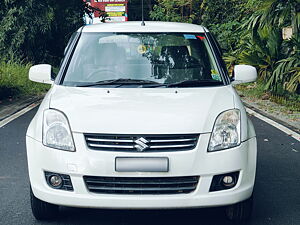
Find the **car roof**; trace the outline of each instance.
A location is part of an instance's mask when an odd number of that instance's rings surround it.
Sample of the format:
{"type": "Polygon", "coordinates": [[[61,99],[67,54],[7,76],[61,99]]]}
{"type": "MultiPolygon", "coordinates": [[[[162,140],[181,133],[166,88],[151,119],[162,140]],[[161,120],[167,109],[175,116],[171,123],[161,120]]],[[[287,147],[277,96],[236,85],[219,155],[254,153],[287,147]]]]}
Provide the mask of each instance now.
{"type": "Polygon", "coordinates": [[[147,21],[145,21],[145,26],[141,26],[141,21],[137,21],[133,22],[131,21],[129,22],[106,23],[104,23],[91,25],[87,25],[83,27],[82,32],[134,32],[143,33],[150,32],[148,33],[155,32],[164,32],[162,33],[171,32],[178,32],[183,33],[181,32],[194,33],[199,33],[208,32],[208,31],[205,27],[198,25],[185,23],[169,22],[147,21]]]}

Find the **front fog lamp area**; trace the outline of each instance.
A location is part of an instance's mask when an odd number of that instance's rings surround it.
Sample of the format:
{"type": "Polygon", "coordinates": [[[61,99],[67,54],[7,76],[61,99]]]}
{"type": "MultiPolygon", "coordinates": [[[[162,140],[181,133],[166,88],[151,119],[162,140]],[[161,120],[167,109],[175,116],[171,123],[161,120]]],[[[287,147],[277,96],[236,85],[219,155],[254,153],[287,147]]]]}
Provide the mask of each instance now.
{"type": "Polygon", "coordinates": [[[240,134],[241,130],[240,115],[240,111],[237,109],[233,109],[224,112],[219,115],[216,120],[211,137],[208,149],[209,152],[217,151],[226,149],[238,146],[240,143],[240,134]]]}
{"type": "Polygon", "coordinates": [[[73,188],[70,176],[68,175],[56,173],[50,172],[45,172],[45,178],[47,183],[51,188],[60,190],[73,191],[73,188]]]}
{"type": "Polygon", "coordinates": [[[231,188],[235,187],[238,181],[239,176],[239,172],[234,172],[226,174],[218,175],[217,175],[213,177],[210,189],[210,192],[225,190],[231,189],[231,188]]]}
{"type": "Polygon", "coordinates": [[[68,121],[64,114],[56,110],[50,109],[44,111],[43,128],[43,144],[46,146],[57,149],[68,151],[75,151],[73,140],[68,121]]]}

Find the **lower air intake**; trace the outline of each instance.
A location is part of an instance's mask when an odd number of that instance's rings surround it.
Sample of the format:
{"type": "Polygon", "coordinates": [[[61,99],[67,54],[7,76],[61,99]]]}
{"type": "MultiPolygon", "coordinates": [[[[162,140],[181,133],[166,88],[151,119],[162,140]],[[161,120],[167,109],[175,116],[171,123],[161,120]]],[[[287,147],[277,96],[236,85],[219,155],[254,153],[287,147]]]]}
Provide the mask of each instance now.
{"type": "Polygon", "coordinates": [[[87,176],[83,176],[84,180],[87,187],[90,192],[102,194],[134,194],[138,195],[157,194],[185,194],[193,192],[196,188],[199,180],[199,176],[179,177],[105,177],[87,176]]]}

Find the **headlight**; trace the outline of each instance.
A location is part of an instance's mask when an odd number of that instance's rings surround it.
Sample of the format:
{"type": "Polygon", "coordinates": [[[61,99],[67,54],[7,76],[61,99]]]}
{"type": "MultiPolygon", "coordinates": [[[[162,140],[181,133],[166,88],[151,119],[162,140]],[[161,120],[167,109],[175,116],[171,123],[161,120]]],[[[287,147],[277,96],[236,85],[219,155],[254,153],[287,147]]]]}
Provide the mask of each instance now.
{"type": "Polygon", "coordinates": [[[238,146],[240,143],[241,124],[240,121],[240,111],[237,109],[233,109],[224,112],[220,114],[217,118],[212,132],[208,149],[209,152],[222,150],[238,146]]]}
{"type": "Polygon", "coordinates": [[[68,121],[64,114],[56,110],[50,109],[44,111],[43,126],[43,144],[46,146],[57,149],[69,151],[75,151],[75,149],[73,140],[68,121]]]}

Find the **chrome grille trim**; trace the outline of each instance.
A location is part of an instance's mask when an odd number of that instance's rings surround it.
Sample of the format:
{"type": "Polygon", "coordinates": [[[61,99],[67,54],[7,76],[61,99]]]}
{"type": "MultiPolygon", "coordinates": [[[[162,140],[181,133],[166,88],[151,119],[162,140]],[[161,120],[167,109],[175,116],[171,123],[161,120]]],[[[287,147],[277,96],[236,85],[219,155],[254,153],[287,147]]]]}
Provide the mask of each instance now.
{"type": "Polygon", "coordinates": [[[176,148],[191,147],[195,145],[193,144],[190,144],[186,145],[173,145],[159,146],[151,146],[150,149],[165,148],[176,148]]]}
{"type": "Polygon", "coordinates": [[[133,150],[134,146],[128,146],[114,145],[107,145],[93,144],[89,144],[88,142],[88,146],[92,147],[96,147],[111,148],[132,148],[133,150]]]}
{"type": "Polygon", "coordinates": [[[106,151],[113,151],[136,152],[148,152],[171,151],[182,151],[191,150],[195,148],[198,142],[199,134],[175,134],[165,135],[167,134],[159,135],[133,135],[111,134],[84,134],[85,140],[88,146],[91,150],[106,151]]]}
{"type": "Polygon", "coordinates": [[[197,138],[193,138],[191,139],[179,139],[175,140],[177,139],[169,140],[153,140],[149,142],[154,143],[169,142],[176,142],[191,141],[195,141],[196,139],[197,138]]]}
{"type": "MultiPolygon", "coordinates": [[[[89,141],[93,141],[108,142],[113,142],[117,140],[113,139],[103,139],[91,138],[87,138],[85,139],[89,141]]],[[[135,141],[131,140],[118,140],[118,142],[123,142],[132,143],[135,141]]]]}

